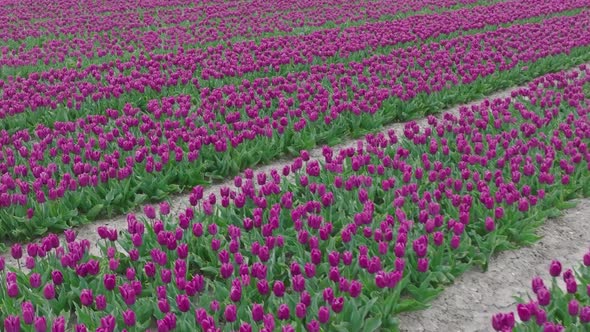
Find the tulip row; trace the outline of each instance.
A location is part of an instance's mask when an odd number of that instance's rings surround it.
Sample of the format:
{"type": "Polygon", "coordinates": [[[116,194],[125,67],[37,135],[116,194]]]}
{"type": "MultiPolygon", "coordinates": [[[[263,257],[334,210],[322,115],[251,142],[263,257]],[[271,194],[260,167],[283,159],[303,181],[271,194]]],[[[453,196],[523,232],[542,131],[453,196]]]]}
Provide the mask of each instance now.
{"type": "MultiPolygon", "coordinates": [[[[394,46],[419,45],[430,39],[476,29],[483,29],[505,23],[513,23],[518,20],[528,20],[553,14],[579,10],[588,4],[583,0],[573,0],[566,2],[554,0],[529,0],[524,2],[513,1],[438,14],[408,17],[404,19],[363,25],[344,29],[327,29],[304,35],[266,38],[257,43],[251,40],[222,46],[185,50],[181,48],[173,53],[142,55],[123,61],[112,61],[79,69],[59,69],[30,73],[27,78],[17,78],[4,81],[0,104],[0,119],[23,113],[18,123],[37,124],[41,122],[38,113],[50,112],[45,118],[60,118],[60,112],[67,118],[72,114],[81,113],[68,111],[82,109],[95,114],[102,113],[105,108],[111,108],[155,94],[164,95],[183,93],[197,93],[203,87],[214,88],[231,83],[238,85],[242,82],[241,77],[251,80],[269,75],[313,70],[314,64],[362,62],[372,54],[390,54],[394,46]]],[[[2,128],[21,127],[10,121],[3,121],[2,128]]]]}
{"type": "Polygon", "coordinates": [[[358,135],[395,120],[432,113],[451,103],[464,102],[539,74],[588,60],[590,39],[590,12],[584,12],[576,16],[555,18],[540,23],[513,27],[478,35],[461,37],[434,44],[397,50],[388,56],[377,56],[349,66],[335,65],[313,67],[312,72],[246,82],[237,89],[232,86],[214,90],[203,89],[201,105],[195,110],[190,95],[149,101],[145,112],[128,104],[121,111],[107,109],[104,114],[73,122],[56,123],[52,129],[40,125],[33,133],[23,129],[12,135],[2,131],[1,139],[4,150],[1,156],[0,203],[0,238],[19,239],[65,229],[77,223],[93,219],[103,213],[115,213],[151,199],[164,199],[168,194],[209,180],[235,174],[240,170],[273,159],[282,154],[326,143],[331,144],[348,135],[358,135]]]}
{"type": "Polygon", "coordinates": [[[516,309],[517,315],[520,321],[516,323],[514,312],[495,314],[492,318],[492,327],[497,331],[542,331],[547,332],[576,331],[586,331],[590,326],[590,251],[583,256],[583,262],[576,270],[568,269],[562,272],[562,263],[556,260],[550,263],[548,271],[552,278],[550,285],[546,285],[541,277],[536,277],[530,282],[534,297],[527,301],[520,299],[516,309]],[[565,285],[565,291],[558,280],[561,276],[565,285]]]}
{"type": "Polygon", "coordinates": [[[423,308],[448,283],[473,264],[485,264],[493,252],[536,241],[535,230],[543,219],[556,213],[564,201],[580,194],[590,195],[590,150],[590,100],[585,93],[590,85],[590,68],[582,66],[575,72],[547,75],[512,93],[512,98],[487,100],[476,106],[461,108],[459,115],[446,114],[440,119],[430,116],[424,129],[410,121],[399,138],[395,132],[371,134],[355,146],[336,152],[324,146],[321,160],[311,159],[306,151],[284,168],[256,174],[250,170],[234,180],[234,188],[222,187],[218,194],[204,197],[201,185],[194,188],[189,199],[191,206],[175,217],[167,203],[144,207],[145,219],[128,214],[126,231],[120,233],[105,226],[98,228],[102,256],[89,256],[90,241],[76,239],[75,231],[66,231],[64,244],[53,234],[38,243],[11,246],[11,255],[28,269],[9,269],[1,274],[0,293],[5,308],[0,314],[7,332],[25,329],[63,331],[70,311],[74,314],[76,331],[145,330],[150,327],[162,331],[189,331],[198,326],[204,331],[321,331],[372,331],[397,329],[395,313],[423,308]]]}
{"type": "MultiPolygon", "coordinates": [[[[304,5],[290,1],[259,2],[246,5],[229,2],[222,4],[206,3],[200,6],[188,2],[169,9],[158,8],[149,10],[141,9],[123,11],[115,6],[111,10],[114,14],[104,15],[101,11],[91,14],[80,15],[78,8],[65,16],[41,22],[15,22],[10,31],[0,32],[7,43],[1,50],[0,65],[17,68],[42,63],[46,65],[63,63],[67,59],[74,62],[111,56],[118,58],[143,51],[149,52],[153,51],[172,50],[190,45],[200,45],[249,38],[257,39],[266,36],[312,30],[323,27],[329,22],[340,26],[378,20],[400,15],[409,15],[414,12],[473,6],[476,1],[448,0],[434,2],[410,0],[402,1],[359,1],[353,2],[314,0],[304,5]],[[23,33],[27,37],[23,43],[23,33]]],[[[128,8],[128,3],[119,5],[128,8]]]]}
{"type": "Polygon", "coordinates": [[[588,57],[587,49],[574,47],[590,44],[590,12],[571,17],[557,18],[541,23],[514,27],[479,35],[458,38],[436,44],[399,50],[386,57],[378,56],[347,68],[339,65],[314,67],[312,72],[244,83],[237,91],[227,87],[215,90],[203,89],[201,106],[195,110],[190,96],[171,97],[148,102],[147,114],[129,104],[120,111],[108,109],[103,116],[90,116],[82,121],[56,123],[53,129],[40,126],[33,132],[22,130],[12,135],[1,133],[4,150],[0,166],[4,175],[0,179],[1,233],[4,238],[18,239],[64,229],[75,223],[92,219],[103,213],[114,213],[141,203],[147,199],[164,199],[168,194],[209,180],[235,174],[240,170],[275,158],[281,154],[325,143],[333,143],[347,135],[359,134],[400,118],[424,115],[450,103],[463,102],[527,78],[588,57]],[[233,106],[240,111],[227,112],[225,108],[233,106]],[[523,72],[520,67],[530,63],[530,68],[523,72]],[[451,83],[464,83],[449,89],[451,83]]]}

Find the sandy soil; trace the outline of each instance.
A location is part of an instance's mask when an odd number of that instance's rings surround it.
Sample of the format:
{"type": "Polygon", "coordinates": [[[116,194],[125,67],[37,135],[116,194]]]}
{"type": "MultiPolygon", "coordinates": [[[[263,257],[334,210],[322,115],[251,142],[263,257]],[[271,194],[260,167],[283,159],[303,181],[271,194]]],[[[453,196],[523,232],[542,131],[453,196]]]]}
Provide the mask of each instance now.
{"type": "MultiPolygon", "coordinates": [[[[549,222],[541,228],[540,233],[545,237],[532,247],[503,253],[491,260],[489,270],[486,274],[479,271],[469,271],[456,280],[455,284],[448,286],[439,298],[433,302],[431,308],[423,311],[400,316],[402,331],[491,331],[490,321],[492,313],[514,309],[512,296],[527,289],[531,278],[535,275],[547,275],[545,271],[551,259],[558,258],[567,266],[579,262],[590,241],[590,228],[585,227],[590,221],[590,200],[581,200],[578,207],[567,212],[566,216],[549,222]]],[[[121,230],[126,229],[126,215],[121,215],[114,218],[99,220],[93,223],[75,228],[79,238],[90,240],[92,244],[91,253],[99,254],[96,244],[99,238],[96,231],[99,226],[103,225],[121,230]]],[[[177,214],[188,206],[188,195],[178,195],[170,197],[171,210],[173,214],[177,214]]],[[[217,193],[222,186],[233,187],[232,179],[207,187],[204,194],[217,193]]],[[[255,170],[268,173],[273,169],[281,167],[290,161],[283,159],[255,170]]],[[[509,98],[511,91],[518,88],[513,88],[490,95],[486,99],[509,98]]],[[[402,137],[404,123],[398,123],[384,127],[383,131],[394,130],[402,137]]],[[[357,140],[351,140],[346,143],[334,147],[335,151],[355,145],[357,140]]],[[[310,151],[312,158],[321,158],[321,147],[310,151]]],[[[4,253],[8,265],[16,266],[16,262],[10,257],[9,253],[4,253]]],[[[442,111],[457,114],[459,106],[442,111]]],[[[417,121],[420,126],[426,125],[425,118],[417,121]]],[[[135,213],[139,216],[143,215],[142,209],[136,209],[135,213]]],[[[481,100],[466,105],[478,104],[481,100]]]]}

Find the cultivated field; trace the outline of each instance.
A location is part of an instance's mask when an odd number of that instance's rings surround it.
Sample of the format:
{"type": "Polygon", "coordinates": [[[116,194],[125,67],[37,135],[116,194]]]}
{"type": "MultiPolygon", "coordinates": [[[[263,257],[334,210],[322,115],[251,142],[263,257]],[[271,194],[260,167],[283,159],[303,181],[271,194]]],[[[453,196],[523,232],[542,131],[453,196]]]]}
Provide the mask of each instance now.
{"type": "Polygon", "coordinates": [[[587,226],[590,203],[590,6],[589,0],[437,0],[157,1],[0,1],[0,252],[0,317],[5,331],[452,331],[590,331],[590,256],[587,226]]]}

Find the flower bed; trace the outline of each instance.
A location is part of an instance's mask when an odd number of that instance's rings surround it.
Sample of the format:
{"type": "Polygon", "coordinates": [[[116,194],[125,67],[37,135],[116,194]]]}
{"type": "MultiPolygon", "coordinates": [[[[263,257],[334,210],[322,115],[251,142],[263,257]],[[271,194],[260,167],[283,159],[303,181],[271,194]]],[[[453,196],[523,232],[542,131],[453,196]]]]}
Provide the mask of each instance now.
{"type": "Polygon", "coordinates": [[[534,24],[517,25],[481,34],[465,36],[426,45],[395,50],[387,56],[374,56],[357,63],[314,66],[309,72],[244,82],[238,87],[231,85],[216,89],[202,89],[200,106],[194,110],[192,97],[183,95],[148,101],[146,110],[127,105],[120,110],[107,109],[104,115],[94,115],[72,122],[56,122],[51,129],[41,125],[33,132],[22,130],[12,134],[0,132],[4,151],[0,165],[3,173],[0,197],[0,239],[19,239],[65,229],[101,215],[119,212],[151,199],[161,200],[183,188],[235,174],[242,169],[266,162],[284,154],[326,143],[332,144],[347,136],[365,133],[390,122],[431,114],[450,104],[468,101],[490,92],[516,84],[540,74],[589,60],[590,28],[590,11],[568,17],[558,17],[534,24]]]}
{"type": "Polygon", "coordinates": [[[222,188],[217,196],[203,197],[203,187],[196,186],[189,197],[192,206],[178,216],[171,215],[167,204],[145,207],[146,220],[128,215],[128,230],[120,234],[106,227],[98,228],[102,257],[88,256],[89,240],[76,240],[75,231],[66,231],[66,243],[60,243],[55,234],[25,248],[14,244],[10,254],[28,269],[3,271],[0,292],[6,311],[0,312],[7,331],[17,331],[16,326],[54,326],[56,331],[63,330],[68,318],[79,331],[98,329],[108,331],[156,327],[158,331],[193,330],[196,322],[203,330],[321,331],[366,331],[396,329],[395,313],[422,308],[460,273],[474,264],[485,264],[493,252],[536,241],[535,229],[545,218],[555,215],[565,200],[581,195],[589,196],[590,142],[589,100],[585,92],[590,84],[590,69],[582,65],[579,71],[544,76],[505,99],[488,100],[475,107],[461,109],[458,116],[447,114],[440,120],[430,116],[425,129],[409,122],[399,139],[394,132],[369,135],[355,147],[335,153],[326,146],[321,160],[312,160],[304,150],[292,164],[270,172],[269,176],[248,171],[234,180],[235,188],[222,188]]]}

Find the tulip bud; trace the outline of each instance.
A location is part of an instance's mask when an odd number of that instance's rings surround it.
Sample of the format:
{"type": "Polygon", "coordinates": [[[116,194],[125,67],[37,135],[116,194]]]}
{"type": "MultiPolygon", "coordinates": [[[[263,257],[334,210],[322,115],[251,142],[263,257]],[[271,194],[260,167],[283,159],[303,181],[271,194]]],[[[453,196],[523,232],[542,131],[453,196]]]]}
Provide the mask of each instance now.
{"type": "Polygon", "coordinates": [[[130,309],[128,309],[122,313],[123,319],[125,325],[131,327],[131,326],[135,326],[136,322],[136,315],[134,311],[130,309]]]}
{"type": "Polygon", "coordinates": [[[224,312],[224,317],[227,322],[231,322],[230,323],[235,321],[237,317],[237,309],[235,305],[231,304],[229,305],[227,305],[224,312]]]}
{"type": "Polygon", "coordinates": [[[573,299],[568,304],[568,311],[569,315],[574,316],[574,317],[578,315],[579,311],[579,303],[577,300],[573,299]]]}
{"type": "Polygon", "coordinates": [[[560,262],[556,260],[553,260],[550,265],[549,271],[551,276],[553,277],[557,277],[561,274],[562,266],[560,262]]]}
{"type": "Polygon", "coordinates": [[[262,305],[255,303],[252,306],[252,317],[255,322],[259,322],[263,320],[264,316],[264,310],[262,305]]]}

